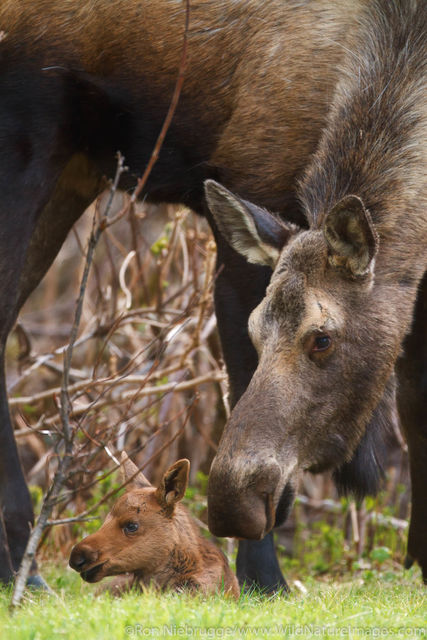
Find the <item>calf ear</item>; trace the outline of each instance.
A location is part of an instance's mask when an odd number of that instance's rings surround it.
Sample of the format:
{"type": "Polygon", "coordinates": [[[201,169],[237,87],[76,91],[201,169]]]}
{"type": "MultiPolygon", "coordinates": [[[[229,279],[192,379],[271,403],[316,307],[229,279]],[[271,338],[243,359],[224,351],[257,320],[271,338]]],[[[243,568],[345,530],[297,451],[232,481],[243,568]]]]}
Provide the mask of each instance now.
{"type": "Polygon", "coordinates": [[[144,488],[151,487],[151,484],[141,471],[139,471],[137,466],[130,459],[125,452],[122,452],[121,457],[121,465],[120,469],[121,475],[121,479],[122,483],[126,482],[133,476],[134,476],[132,480],[128,483],[127,488],[144,488]]]}
{"type": "Polygon", "coordinates": [[[274,268],[278,260],[281,250],[288,241],[291,235],[297,231],[297,226],[286,224],[265,210],[247,201],[240,199],[220,184],[212,180],[206,180],[205,185],[205,192],[207,203],[221,234],[234,249],[252,263],[270,266],[274,268]]]}
{"type": "Polygon", "coordinates": [[[373,271],[374,264],[379,244],[379,237],[376,231],[369,213],[365,208],[361,199],[351,194],[339,201],[327,214],[323,226],[323,230],[330,254],[329,261],[332,266],[346,271],[356,277],[365,275],[373,271]]]}
{"type": "Polygon", "coordinates": [[[186,459],[181,459],[172,465],[165,473],[160,484],[155,493],[156,498],[161,505],[166,508],[173,508],[175,504],[183,498],[187,487],[190,467],[190,462],[186,459]]]}

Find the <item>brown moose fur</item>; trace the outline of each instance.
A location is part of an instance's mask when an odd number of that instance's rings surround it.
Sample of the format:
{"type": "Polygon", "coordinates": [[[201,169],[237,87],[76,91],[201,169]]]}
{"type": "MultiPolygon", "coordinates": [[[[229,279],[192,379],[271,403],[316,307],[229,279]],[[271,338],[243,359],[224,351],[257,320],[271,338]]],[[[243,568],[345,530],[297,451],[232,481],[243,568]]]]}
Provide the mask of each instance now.
{"type": "MultiPolygon", "coordinates": [[[[23,304],[48,269],[72,225],[106,185],[103,176],[114,177],[118,149],[131,169],[120,186],[131,189],[146,167],[170,103],[181,55],[186,2],[165,0],[0,0],[0,415],[0,500],[3,506],[3,523],[0,527],[0,581],[8,582],[20,565],[33,519],[31,500],[19,463],[6,398],[6,386],[2,363],[5,341],[23,304]]],[[[304,222],[295,194],[295,185],[319,139],[337,78],[337,66],[345,50],[343,43],[366,0],[354,0],[302,2],[298,0],[191,0],[187,69],[178,108],[143,195],[147,200],[184,203],[200,214],[207,213],[202,181],[210,177],[221,181],[244,196],[282,213],[285,218],[304,222]]],[[[230,380],[230,393],[232,405],[246,387],[256,364],[256,355],[245,330],[249,312],[264,294],[268,273],[259,268],[250,268],[217,236],[220,271],[215,284],[219,329],[230,380]]]]}
{"type": "MultiPolygon", "coordinates": [[[[340,411],[333,419],[321,414],[333,383],[312,390],[313,371],[298,376],[298,349],[290,350],[294,377],[285,375],[285,365],[270,370],[261,389],[259,374],[243,404],[254,398],[242,435],[228,436],[244,413],[239,406],[232,418],[218,461],[228,446],[232,464],[249,455],[236,476],[218,462],[216,476],[220,486],[212,498],[212,526],[220,526],[223,519],[214,502],[230,509],[224,520],[250,523],[257,510],[245,498],[246,480],[254,479],[259,495],[267,495],[268,525],[272,524],[278,493],[272,501],[271,484],[289,475],[298,448],[306,452],[297,465],[320,464],[348,461],[361,435],[376,398],[380,398],[371,416],[380,417],[393,405],[394,381],[390,375],[384,395],[384,377],[392,371],[402,337],[410,324],[418,273],[412,270],[411,253],[423,263],[420,226],[426,202],[415,205],[422,181],[413,158],[426,152],[421,124],[426,106],[420,99],[421,74],[413,54],[416,49],[425,60],[424,0],[310,0],[191,0],[188,61],[181,100],[144,194],[153,201],[179,202],[206,214],[202,184],[206,178],[218,180],[247,200],[251,200],[302,226],[318,229],[318,248],[322,257],[322,219],[343,195],[357,196],[379,227],[380,245],[376,258],[384,276],[388,257],[390,273],[400,255],[408,259],[409,272],[401,275],[399,301],[388,316],[389,300],[396,300],[395,282],[374,296],[368,325],[374,323],[376,305],[381,307],[378,324],[386,317],[384,359],[376,376],[366,363],[367,380],[351,384],[350,402],[357,412],[344,425],[340,411]],[[271,449],[289,450],[288,465],[282,470],[268,464],[271,449]],[[297,198],[295,186],[316,150],[325,125],[324,136],[297,198]],[[298,446],[282,426],[292,412],[302,428],[292,427],[298,446]],[[416,11],[420,27],[406,47],[407,27],[416,11]],[[349,110],[356,92],[370,104],[349,110]],[[381,218],[379,192],[393,215],[381,218]],[[391,232],[396,253],[382,252],[391,232]],[[398,31],[387,7],[398,10],[398,31]],[[305,424],[303,407],[310,401],[312,409],[305,424]],[[388,326],[394,314],[400,329],[388,326]],[[389,34],[397,34],[396,41],[386,43],[389,34]],[[392,115],[385,105],[397,105],[392,115]],[[417,128],[419,140],[409,139],[417,128]],[[322,424],[328,423],[324,443],[322,424]],[[286,398],[290,404],[281,415],[286,398]]],[[[170,103],[181,53],[185,3],[168,0],[0,0],[0,171],[1,181],[0,324],[0,358],[8,334],[24,301],[42,278],[75,220],[105,186],[103,175],[114,176],[116,151],[120,149],[132,174],[142,175],[170,103]]],[[[231,402],[233,406],[249,383],[258,360],[245,331],[247,315],[263,297],[269,272],[246,264],[224,243],[210,217],[218,246],[219,270],[215,285],[218,325],[230,380],[231,402]]],[[[425,428],[425,408],[420,401],[426,358],[424,289],[420,288],[419,300],[411,334],[405,339],[405,358],[398,361],[399,409],[409,440],[414,500],[409,553],[427,567],[424,495],[426,481],[425,428]]],[[[17,459],[6,402],[6,384],[0,366],[0,414],[3,443],[0,458],[4,531],[0,531],[0,579],[8,581],[20,563],[33,517],[30,498],[17,459]],[[13,568],[6,557],[10,548],[13,568]]],[[[308,302],[297,294],[305,273],[296,268],[296,277],[287,288],[293,315],[300,318],[308,302]]],[[[345,386],[333,387],[338,398],[347,397],[350,369],[366,356],[357,349],[346,361],[345,386]]],[[[275,333],[256,324],[256,314],[250,322],[255,341],[263,345],[263,333],[275,333]]],[[[352,263],[354,256],[330,256],[336,267],[352,263]]],[[[375,238],[365,252],[365,263],[376,249],[375,238]]],[[[259,527],[246,526],[244,534],[259,536],[259,527]]],[[[351,314],[361,309],[351,292],[351,314]]],[[[280,238],[293,236],[293,229],[281,230],[280,238]]],[[[267,249],[268,265],[274,255],[267,249]]],[[[291,244],[296,249],[303,236],[291,244]]],[[[135,184],[130,177],[123,187],[135,184]]]]}
{"type": "MultiPolygon", "coordinates": [[[[337,77],[337,65],[342,56],[342,42],[364,2],[344,0],[334,6],[327,0],[311,3],[248,0],[207,2],[203,0],[192,0],[187,71],[178,108],[168,138],[191,158],[213,168],[218,178],[232,184],[234,189],[280,212],[288,205],[297,175],[301,173],[316,145],[337,77]],[[242,43],[251,49],[243,56],[242,43]],[[298,60],[298,65],[288,64],[288,60],[298,60]]],[[[45,77],[75,77],[94,85],[89,100],[100,91],[99,104],[87,108],[82,114],[94,128],[102,127],[104,135],[111,135],[112,122],[103,118],[102,105],[112,101],[112,107],[137,115],[137,105],[147,121],[147,134],[154,141],[169,106],[181,54],[185,5],[167,0],[117,0],[113,4],[100,0],[50,0],[47,12],[45,0],[1,0],[0,23],[4,36],[2,47],[25,61],[29,56],[36,69],[43,68],[45,77]]],[[[81,177],[74,170],[65,182],[74,185],[87,198],[89,183],[94,194],[100,187],[92,168],[80,155],[81,177]]],[[[120,148],[132,170],[134,148],[127,140],[120,140],[120,148]]]]}
{"type": "Polygon", "coordinates": [[[408,547],[410,558],[418,560],[427,579],[427,438],[425,381],[420,374],[426,365],[427,347],[424,279],[427,267],[427,5],[425,1],[372,1],[359,18],[360,31],[351,33],[347,42],[348,55],[340,68],[340,76],[321,142],[301,182],[298,193],[310,225],[308,232],[285,224],[264,212],[241,200],[214,182],[207,182],[207,198],[218,225],[233,246],[253,262],[276,265],[267,294],[248,320],[250,334],[259,356],[259,364],[249,386],[232,413],[211,471],[209,509],[211,530],[217,534],[261,538],[273,525],[283,488],[294,483],[297,470],[336,469],[344,461],[349,461],[365,434],[373,414],[393,382],[396,367],[400,415],[409,443],[413,489],[413,506],[408,547]],[[416,386],[407,397],[411,381],[416,386]],[[404,343],[409,331],[413,335],[404,343]]]}
{"type": "Polygon", "coordinates": [[[213,543],[200,535],[197,525],[186,508],[179,504],[186,490],[190,464],[188,460],[179,460],[166,471],[158,488],[153,487],[124,452],[122,458],[123,482],[128,482],[126,493],[117,500],[100,529],[74,546],[70,558],[70,566],[77,570],[87,582],[97,582],[107,576],[120,575],[120,583],[113,583],[113,591],[121,591],[129,586],[140,587],[152,584],[162,589],[183,590],[199,590],[205,593],[224,592],[236,597],[239,593],[238,583],[223,554],[213,543]],[[132,576],[123,577],[126,572],[132,576]],[[129,527],[137,527],[134,532],[129,527]]]}

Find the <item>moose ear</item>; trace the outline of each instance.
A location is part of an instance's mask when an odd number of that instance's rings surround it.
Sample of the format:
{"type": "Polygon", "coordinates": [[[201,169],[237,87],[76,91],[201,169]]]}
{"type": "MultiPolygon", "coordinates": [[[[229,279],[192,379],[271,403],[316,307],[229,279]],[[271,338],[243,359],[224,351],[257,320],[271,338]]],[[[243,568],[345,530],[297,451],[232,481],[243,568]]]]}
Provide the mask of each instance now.
{"type": "Polygon", "coordinates": [[[176,503],[182,499],[185,493],[188,483],[190,464],[189,460],[185,459],[181,459],[172,465],[165,473],[160,484],[155,493],[155,495],[159,503],[164,507],[169,509],[173,508],[176,503]]]}
{"type": "Polygon", "coordinates": [[[334,267],[346,270],[354,276],[363,276],[372,271],[379,244],[379,238],[369,213],[365,208],[361,199],[351,194],[339,201],[327,214],[323,226],[324,235],[330,251],[330,264],[334,267]]]}
{"type": "Polygon", "coordinates": [[[221,234],[234,249],[252,263],[269,266],[274,268],[278,260],[281,250],[288,241],[291,235],[298,230],[294,225],[284,223],[267,211],[247,201],[240,199],[223,186],[213,180],[206,180],[205,185],[205,192],[207,203],[221,234]]]}
{"type": "Polygon", "coordinates": [[[122,483],[127,482],[133,475],[134,477],[127,487],[132,488],[144,488],[151,487],[151,484],[141,471],[139,471],[137,466],[130,459],[125,452],[122,452],[121,457],[121,465],[120,470],[122,483]]]}

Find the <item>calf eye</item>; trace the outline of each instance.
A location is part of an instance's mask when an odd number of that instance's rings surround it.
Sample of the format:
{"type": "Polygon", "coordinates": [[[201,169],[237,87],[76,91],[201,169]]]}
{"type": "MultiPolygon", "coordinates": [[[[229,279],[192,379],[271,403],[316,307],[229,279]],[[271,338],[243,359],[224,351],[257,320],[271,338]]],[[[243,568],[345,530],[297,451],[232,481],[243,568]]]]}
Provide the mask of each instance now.
{"type": "Polygon", "coordinates": [[[135,533],[138,529],[139,526],[138,523],[130,521],[131,522],[128,522],[124,525],[123,530],[125,534],[130,534],[135,533]]]}
{"type": "Polygon", "coordinates": [[[332,340],[329,335],[325,334],[323,334],[315,337],[312,348],[311,349],[312,352],[322,352],[327,350],[331,347],[332,343],[332,340]]]}

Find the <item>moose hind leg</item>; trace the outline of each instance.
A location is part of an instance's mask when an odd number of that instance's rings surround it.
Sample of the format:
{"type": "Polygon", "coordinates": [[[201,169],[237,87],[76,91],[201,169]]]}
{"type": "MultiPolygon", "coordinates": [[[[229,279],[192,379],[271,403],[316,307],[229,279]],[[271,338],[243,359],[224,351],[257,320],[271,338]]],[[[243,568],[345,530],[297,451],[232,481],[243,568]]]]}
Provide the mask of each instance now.
{"type": "Polygon", "coordinates": [[[398,408],[402,425],[407,441],[409,454],[412,497],[412,509],[408,540],[408,553],[406,563],[407,568],[416,560],[421,566],[424,582],[427,583],[427,417],[426,405],[427,387],[427,273],[419,289],[412,330],[405,340],[404,347],[404,353],[398,362],[397,369],[399,382],[398,391],[398,408]]]}
{"type": "MultiPolygon", "coordinates": [[[[31,500],[20,463],[8,407],[5,374],[5,347],[8,335],[15,322],[20,303],[21,279],[31,238],[41,213],[53,191],[66,151],[61,157],[55,153],[55,139],[49,123],[44,127],[40,124],[37,134],[28,133],[32,148],[39,147],[40,153],[24,155],[16,148],[15,139],[21,123],[12,120],[0,151],[0,318],[0,503],[2,524],[0,535],[0,559],[8,557],[10,561],[0,562],[0,581],[9,582],[20,564],[34,519],[31,500]],[[45,144],[39,144],[38,136],[44,140],[45,144]]],[[[9,113],[0,111],[0,121],[9,122],[9,113]]]]}
{"type": "MultiPolygon", "coordinates": [[[[0,223],[2,230],[0,238],[0,419],[0,507],[1,511],[0,542],[0,581],[9,582],[20,563],[34,518],[31,500],[19,459],[8,407],[5,373],[5,347],[8,334],[15,320],[19,281],[25,254],[34,223],[35,211],[28,209],[20,214],[14,211],[13,203],[6,198],[0,205],[0,223]]],[[[31,201],[29,193],[24,195],[31,201]]]]}
{"type": "Polygon", "coordinates": [[[0,469],[1,503],[0,526],[0,581],[5,582],[10,581],[14,573],[19,567],[23,555],[34,518],[31,500],[19,460],[8,409],[5,385],[4,366],[4,344],[0,346],[1,353],[0,392],[0,445],[1,453],[0,469]]]}
{"type": "Polygon", "coordinates": [[[8,407],[5,374],[5,348],[7,337],[15,319],[14,311],[18,285],[19,274],[22,267],[22,260],[18,257],[25,251],[22,247],[14,254],[8,252],[8,244],[14,246],[10,236],[7,241],[0,244],[0,297],[2,304],[0,311],[0,506],[1,512],[0,521],[0,581],[8,582],[13,578],[13,574],[19,566],[26,544],[33,521],[33,511],[30,496],[20,464],[8,407]]]}
{"type": "MultiPolygon", "coordinates": [[[[32,505],[19,460],[8,408],[4,367],[4,348],[8,333],[23,303],[42,278],[58,252],[70,228],[105,185],[97,170],[83,154],[75,154],[65,166],[53,189],[49,200],[38,217],[35,225],[30,224],[31,218],[23,218],[22,227],[32,229],[32,233],[27,232],[27,239],[19,232],[20,246],[8,260],[15,260],[14,277],[0,281],[0,297],[9,303],[0,310],[0,356],[1,360],[0,387],[0,497],[3,516],[0,520],[0,581],[8,582],[19,566],[24,552],[33,518],[32,505]],[[15,258],[25,255],[25,260],[15,258]]],[[[44,587],[43,579],[33,574],[28,581],[32,586],[44,587]]],[[[7,247],[0,245],[0,255],[6,255],[7,247]]],[[[2,265],[0,260],[0,271],[6,269],[7,261],[2,265]]],[[[10,236],[17,235],[11,227],[10,236]]],[[[8,244],[13,244],[9,238],[8,244]]]]}

